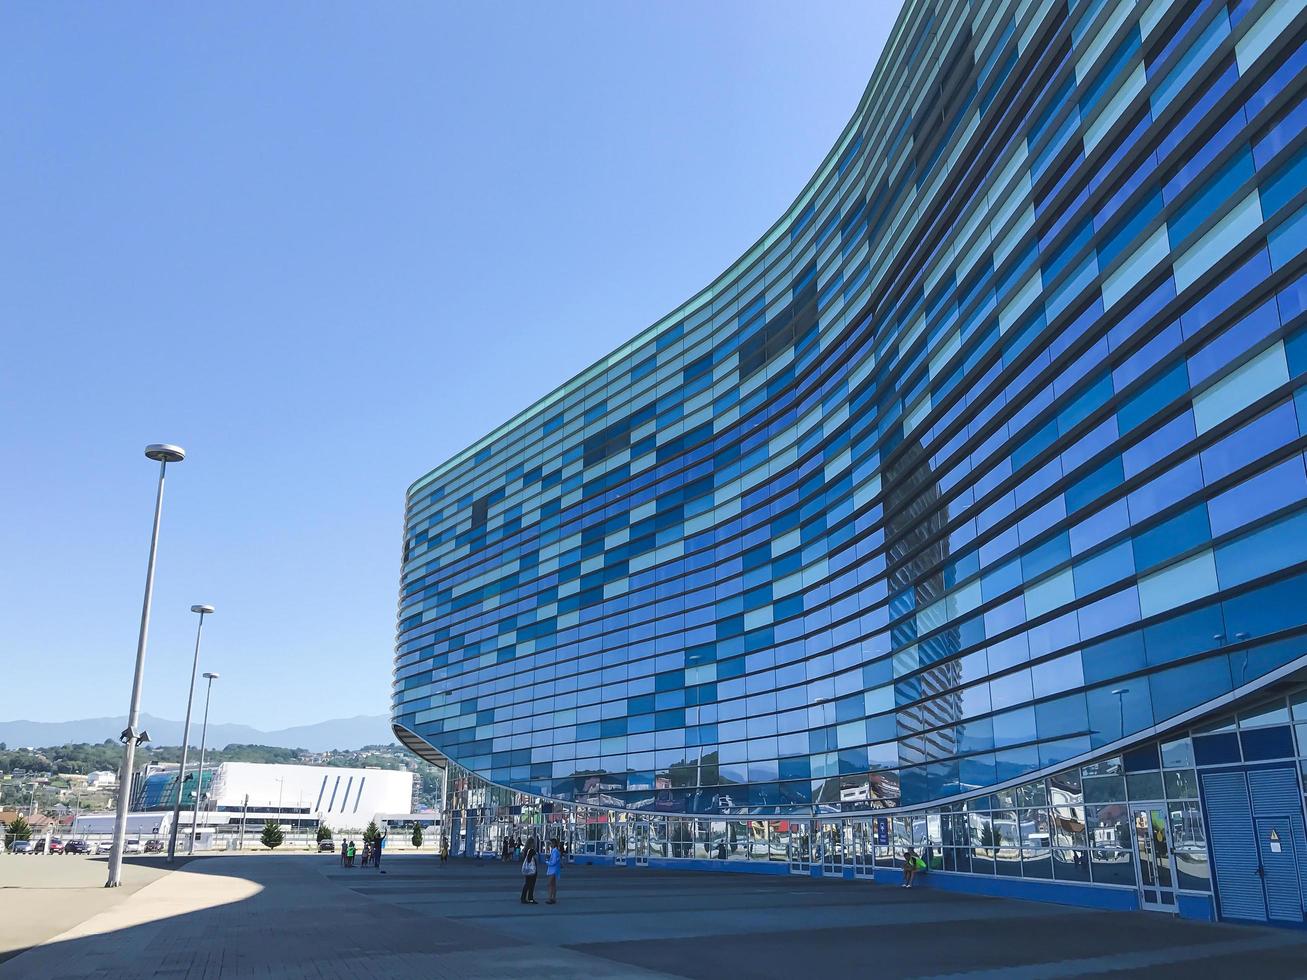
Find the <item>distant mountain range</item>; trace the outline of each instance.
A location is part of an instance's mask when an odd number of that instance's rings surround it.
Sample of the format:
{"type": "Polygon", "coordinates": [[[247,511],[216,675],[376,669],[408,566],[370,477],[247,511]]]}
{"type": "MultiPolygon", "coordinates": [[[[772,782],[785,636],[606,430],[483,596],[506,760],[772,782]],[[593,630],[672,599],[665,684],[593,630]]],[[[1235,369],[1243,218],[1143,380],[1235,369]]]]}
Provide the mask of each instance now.
{"type": "MultiPolygon", "coordinates": [[[[314,724],[267,731],[240,724],[209,724],[207,739],[209,747],[222,748],[229,744],[255,744],[313,751],[356,749],[369,744],[387,744],[395,742],[388,715],[361,715],[350,718],[328,720],[314,724]]],[[[0,721],[0,740],[10,748],[54,746],[79,742],[98,743],[108,739],[116,740],[127,724],[125,715],[63,722],[0,721]]],[[[183,723],[142,714],[141,721],[152,745],[181,745],[183,723]]],[[[198,747],[201,725],[193,720],[190,742],[198,747]]]]}

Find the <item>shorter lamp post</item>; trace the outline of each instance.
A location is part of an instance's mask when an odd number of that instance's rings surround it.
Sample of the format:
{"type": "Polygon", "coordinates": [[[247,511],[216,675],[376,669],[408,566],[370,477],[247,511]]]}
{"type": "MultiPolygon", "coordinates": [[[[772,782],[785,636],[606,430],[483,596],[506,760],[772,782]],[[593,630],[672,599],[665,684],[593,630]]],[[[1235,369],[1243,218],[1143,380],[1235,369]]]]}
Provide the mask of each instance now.
{"type": "Polygon", "coordinates": [[[191,606],[191,611],[199,616],[185,719],[183,729],[183,741],[180,765],[167,851],[167,862],[173,862],[180,819],[181,800],[186,774],[192,705],[199,657],[201,633],[205,615],[214,613],[215,609],[212,605],[197,604],[191,606]]]}
{"type": "Polygon", "coordinates": [[[202,793],[207,733],[207,720],[213,680],[218,678],[220,674],[213,672],[204,672],[203,677],[209,681],[206,691],[206,696],[204,718],[202,727],[201,752],[194,806],[192,825],[188,850],[188,854],[193,854],[198,821],[198,814],[202,793]]]}

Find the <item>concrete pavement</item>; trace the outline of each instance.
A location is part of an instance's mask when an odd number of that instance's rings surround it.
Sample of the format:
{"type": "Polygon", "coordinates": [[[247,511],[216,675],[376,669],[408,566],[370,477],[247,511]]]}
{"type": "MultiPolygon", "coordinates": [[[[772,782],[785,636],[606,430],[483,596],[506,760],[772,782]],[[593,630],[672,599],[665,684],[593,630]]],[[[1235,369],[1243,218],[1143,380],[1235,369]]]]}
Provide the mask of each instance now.
{"type": "Polygon", "coordinates": [[[342,868],[333,856],[236,856],[198,859],[38,948],[0,965],[0,978],[39,976],[56,980],[86,977],[556,977],[787,977],[871,972],[880,977],[1034,978],[1072,976],[1199,977],[1254,971],[1258,979],[1307,976],[1307,933],[1201,924],[1141,913],[1112,913],[833,880],[622,869],[567,867],[557,906],[536,906],[519,905],[517,867],[493,862],[452,861],[444,866],[431,856],[386,858],[384,870],[342,868]]]}
{"type": "Polygon", "coordinates": [[[107,875],[107,860],[77,855],[0,855],[0,963],[32,946],[46,941],[98,914],[123,903],[143,887],[168,873],[169,868],[161,861],[124,861],[121,885],[115,889],[103,888],[107,875]]]}

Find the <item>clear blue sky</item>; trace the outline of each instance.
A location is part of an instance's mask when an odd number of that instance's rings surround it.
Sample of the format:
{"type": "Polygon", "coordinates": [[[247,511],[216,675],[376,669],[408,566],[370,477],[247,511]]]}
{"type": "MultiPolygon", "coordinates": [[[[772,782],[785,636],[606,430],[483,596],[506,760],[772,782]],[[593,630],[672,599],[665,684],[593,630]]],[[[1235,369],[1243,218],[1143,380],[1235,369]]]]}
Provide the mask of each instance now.
{"type": "Polygon", "coordinates": [[[196,602],[213,602],[201,668],[220,671],[211,718],[269,728],[387,710],[405,486],[671,309],[742,253],[795,197],[853,112],[898,10],[896,0],[602,3],[6,4],[0,11],[0,325],[0,454],[0,719],[55,720],[126,712],[156,470],[141,454],[146,442],[179,442],[191,455],[170,471],[143,704],[154,715],[182,717],[196,602]]]}

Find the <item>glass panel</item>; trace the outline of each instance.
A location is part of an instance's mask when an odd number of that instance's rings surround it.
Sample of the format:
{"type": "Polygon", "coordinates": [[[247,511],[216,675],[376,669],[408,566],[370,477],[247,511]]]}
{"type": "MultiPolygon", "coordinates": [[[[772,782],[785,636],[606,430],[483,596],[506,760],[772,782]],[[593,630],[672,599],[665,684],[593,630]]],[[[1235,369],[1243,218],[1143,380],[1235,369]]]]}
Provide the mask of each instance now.
{"type": "Polygon", "coordinates": [[[1179,887],[1189,889],[1211,891],[1210,871],[1201,811],[1198,802],[1171,803],[1169,810],[1171,838],[1179,887]]]}
{"type": "Polygon", "coordinates": [[[1161,744],[1161,759],[1163,768],[1181,768],[1192,767],[1194,763],[1192,743],[1188,737],[1161,744]]]}
{"type": "Polygon", "coordinates": [[[1093,883],[1102,884],[1136,885],[1132,851],[1095,847],[1090,851],[1093,883]]]}
{"type": "Polygon", "coordinates": [[[1239,727],[1246,728],[1289,723],[1289,711],[1283,699],[1278,699],[1240,713],[1238,719],[1239,727]]]}
{"type": "Polygon", "coordinates": [[[1148,812],[1151,826],[1153,857],[1155,861],[1158,885],[1163,889],[1173,889],[1174,884],[1171,866],[1171,858],[1166,825],[1166,811],[1161,808],[1152,808],[1148,812]]]}
{"type": "Polygon", "coordinates": [[[1307,721],[1307,689],[1291,696],[1290,701],[1293,719],[1297,721],[1307,721]]]}
{"type": "Polygon", "coordinates": [[[1119,776],[1108,776],[1086,777],[1083,781],[1084,798],[1086,802],[1097,803],[1122,800],[1126,798],[1124,778],[1119,776]]]}
{"type": "Polygon", "coordinates": [[[1129,798],[1133,800],[1154,800],[1161,799],[1163,795],[1161,774],[1157,772],[1142,772],[1128,774],[1126,778],[1129,798]]]}
{"type": "Polygon", "coordinates": [[[1072,849],[1054,848],[1052,852],[1052,865],[1055,878],[1068,881],[1085,882],[1090,881],[1089,858],[1089,853],[1084,847],[1072,849]]]}
{"type": "Polygon", "coordinates": [[[1098,849],[1132,849],[1132,832],[1129,815],[1126,806],[1120,802],[1110,804],[1087,807],[1087,829],[1091,847],[1098,849]]]}
{"type": "Polygon", "coordinates": [[[1158,883],[1158,868],[1152,840],[1153,834],[1150,818],[1150,811],[1146,809],[1139,809],[1134,812],[1134,828],[1139,865],[1140,883],[1145,889],[1155,887],[1158,883]]]}
{"type": "Polygon", "coordinates": [[[1167,771],[1163,774],[1167,798],[1172,800],[1179,799],[1198,799],[1198,785],[1195,771],[1191,769],[1178,769],[1171,771],[1167,771]]]}
{"type": "Polygon", "coordinates": [[[1123,773],[1122,758],[1117,756],[1086,765],[1082,769],[1082,775],[1086,777],[1112,775],[1123,773]]]}
{"type": "Polygon", "coordinates": [[[999,810],[992,813],[991,824],[996,846],[994,850],[996,869],[999,874],[1019,877],[1021,873],[1020,868],[1020,833],[1016,810],[999,810]]]}
{"type": "Polygon", "coordinates": [[[1043,807],[1022,809],[1019,813],[1020,830],[1022,839],[1023,868],[1025,877],[1052,878],[1052,869],[1050,855],[1051,834],[1050,811],[1043,807]]]}
{"type": "Polygon", "coordinates": [[[1000,837],[995,833],[990,813],[974,811],[967,814],[970,827],[970,837],[973,847],[971,852],[973,873],[994,874],[994,861],[1000,837]]]}

